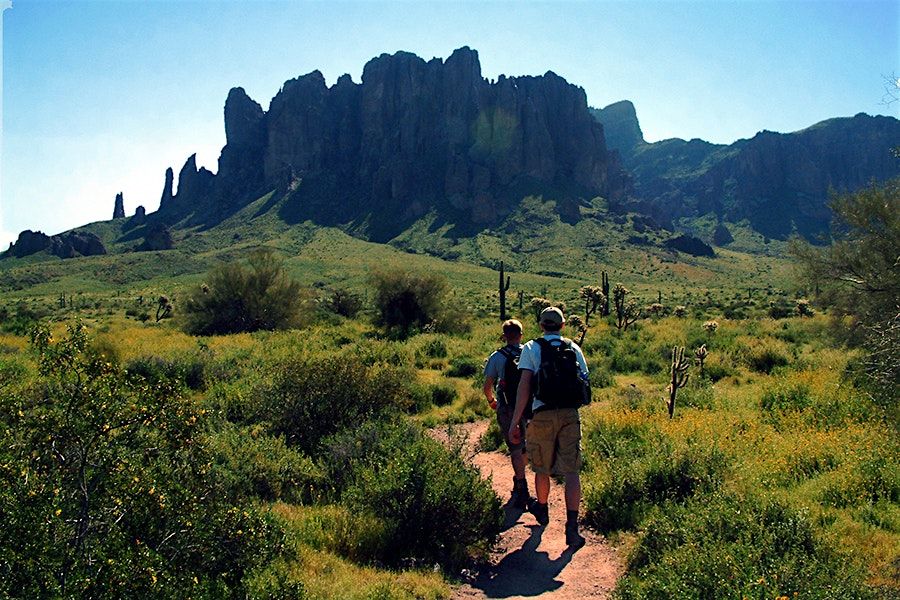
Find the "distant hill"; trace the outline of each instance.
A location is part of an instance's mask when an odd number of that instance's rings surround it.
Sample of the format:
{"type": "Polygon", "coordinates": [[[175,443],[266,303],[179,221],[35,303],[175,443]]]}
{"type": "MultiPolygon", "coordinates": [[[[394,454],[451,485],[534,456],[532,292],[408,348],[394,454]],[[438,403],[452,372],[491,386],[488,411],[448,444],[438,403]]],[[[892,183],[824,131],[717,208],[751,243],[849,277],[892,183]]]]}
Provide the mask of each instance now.
{"type": "Polygon", "coordinates": [[[854,191],[873,181],[882,181],[900,175],[900,161],[890,152],[900,141],[900,120],[890,117],[859,114],[854,117],[830,119],[794,133],[760,132],[750,140],[740,140],[730,145],[719,145],[699,140],[669,139],[654,143],[644,142],[634,106],[624,100],[592,113],[605,127],[609,148],[617,151],[634,181],[634,194],[617,208],[645,213],[668,227],[682,217],[691,218],[711,214],[722,221],[733,222],[747,220],[755,230],[769,237],[782,239],[794,232],[813,238],[827,231],[832,216],[827,205],[829,190],[854,191]]]}

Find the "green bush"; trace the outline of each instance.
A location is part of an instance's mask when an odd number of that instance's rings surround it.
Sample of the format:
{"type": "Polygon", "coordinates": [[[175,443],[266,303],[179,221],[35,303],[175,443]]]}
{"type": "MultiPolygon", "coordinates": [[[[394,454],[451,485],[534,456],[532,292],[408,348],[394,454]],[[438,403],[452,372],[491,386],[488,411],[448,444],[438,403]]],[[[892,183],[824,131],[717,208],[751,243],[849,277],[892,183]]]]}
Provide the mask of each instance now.
{"type": "Polygon", "coordinates": [[[272,435],[283,436],[288,445],[299,449],[307,455],[315,455],[323,439],[348,427],[353,428],[385,411],[414,409],[421,401],[417,398],[414,369],[384,365],[366,365],[357,357],[343,353],[334,355],[324,354],[280,360],[268,367],[267,373],[249,394],[251,420],[266,422],[272,435]]]}
{"type": "Polygon", "coordinates": [[[231,502],[220,481],[211,474],[211,454],[203,432],[209,423],[195,399],[182,396],[176,386],[132,376],[87,352],[89,342],[82,325],[76,322],[59,342],[53,342],[48,329],[37,329],[32,337],[40,370],[40,382],[25,393],[8,394],[0,387],[0,429],[6,432],[0,456],[0,596],[6,597],[220,597],[240,593],[244,575],[282,552],[284,537],[272,521],[246,504],[231,502]]]}
{"type": "Polygon", "coordinates": [[[458,398],[458,393],[454,385],[448,384],[433,384],[429,386],[431,394],[431,400],[434,405],[439,406],[445,406],[453,403],[458,398]]]}
{"type": "Polygon", "coordinates": [[[713,492],[722,482],[727,464],[724,454],[719,449],[696,446],[676,450],[662,437],[632,428],[591,434],[598,439],[591,440],[591,445],[607,457],[605,464],[606,473],[598,487],[589,489],[585,496],[586,521],[604,531],[634,529],[653,506],[673,501],[680,502],[697,494],[713,492]]]}
{"type": "Polygon", "coordinates": [[[449,364],[449,369],[445,372],[445,376],[465,378],[472,377],[478,374],[482,371],[482,363],[474,358],[460,356],[452,358],[449,364]]]}
{"type": "Polygon", "coordinates": [[[804,597],[830,599],[863,599],[872,597],[865,587],[861,571],[825,543],[817,539],[808,516],[779,503],[718,493],[689,501],[683,505],[669,504],[648,520],[630,557],[626,576],[619,581],[615,594],[620,600],[637,600],[667,598],[745,598],[762,599],[804,597]]]}
{"type": "Polygon", "coordinates": [[[205,390],[210,379],[208,372],[209,362],[205,356],[194,354],[181,354],[168,359],[157,356],[143,356],[130,360],[125,366],[125,370],[130,374],[142,377],[149,381],[158,383],[167,382],[185,386],[193,390],[205,390]]]}
{"type": "Polygon", "coordinates": [[[762,373],[770,373],[777,367],[787,366],[793,358],[790,351],[784,342],[769,338],[764,339],[751,339],[743,349],[743,357],[746,364],[751,370],[762,373]]]}
{"type": "Polygon", "coordinates": [[[415,332],[430,328],[435,331],[457,331],[464,327],[462,316],[458,311],[451,310],[448,301],[448,286],[445,278],[441,275],[417,273],[403,270],[376,271],[369,280],[375,289],[374,305],[377,311],[377,323],[393,335],[405,338],[415,332]]]}
{"type": "Polygon", "coordinates": [[[251,253],[248,259],[249,269],[238,263],[223,264],[208,273],[206,283],[193,290],[184,305],[184,327],[187,332],[199,335],[212,335],[265,330],[285,329],[300,325],[311,311],[311,303],[302,293],[298,283],[289,278],[283,267],[283,263],[270,249],[260,249],[251,253]]]}
{"type": "Polygon", "coordinates": [[[248,428],[230,425],[210,436],[209,442],[212,458],[212,471],[215,477],[229,492],[233,501],[255,497],[268,501],[283,500],[291,502],[308,502],[315,496],[314,491],[322,486],[322,476],[319,468],[308,458],[286,446],[283,439],[272,437],[248,428]]]}
{"type": "Polygon", "coordinates": [[[764,391],[760,401],[760,407],[767,412],[780,412],[780,413],[801,411],[809,407],[813,403],[809,386],[804,383],[783,379],[764,391]]]}
{"type": "Polygon", "coordinates": [[[349,430],[344,437],[332,441],[331,470],[351,470],[352,474],[342,495],[343,502],[353,510],[374,515],[385,523],[387,531],[383,562],[393,565],[431,565],[437,563],[448,569],[455,569],[469,561],[473,554],[486,555],[500,531],[502,516],[499,500],[488,483],[481,478],[478,470],[411,425],[396,423],[349,430]]]}
{"type": "Polygon", "coordinates": [[[356,317],[363,307],[363,303],[362,299],[359,295],[347,290],[341,289],[335,289],[328,298],[325,303],[326,308],[332,312],[343,317],[352,318],[356,317]]]}

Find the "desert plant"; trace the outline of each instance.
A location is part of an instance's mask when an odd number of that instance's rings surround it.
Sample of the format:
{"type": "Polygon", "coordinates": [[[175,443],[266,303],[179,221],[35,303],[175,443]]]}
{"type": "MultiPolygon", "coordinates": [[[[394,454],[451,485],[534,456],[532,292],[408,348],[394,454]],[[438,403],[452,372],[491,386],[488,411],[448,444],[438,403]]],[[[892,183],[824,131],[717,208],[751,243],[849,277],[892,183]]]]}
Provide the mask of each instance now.
{"type": "Polygon", "coordinates": [[[510,284],[510,277],[507,275],[504,282],[504,262],[500,261],[499,278],[499,283],[498,287],[500,307],[500,320],[504,322],[507,318],[506,309],[506,292],[508,291],[510,284]]]}
{"type": "Polygon", "coordinates": [[[601,309],[601,316],[610,316],[610,292],[609,279],[606,271],[601,271],[601,290],[604,296],[604,300],[601,309]]]}
{"type": "Polygon", "coordinates": [[[664,311],[664,306],[660,303],[654,303],[647,306],[647,311],[650,315],[654,317],[658,317],[662,315],[664,311]]]}
{"type": "Polygon", "coordinates": [[[684,318],[687,314],[687,310],[686,306],[682,305],[676,305],[673,311],[674,316],[680,318],[684,318]]]}
{"type": "Polygon", "coordinates": [[[606,297],[601,287],[597,286],[583,286],[580,291],[580,297],[585,300],[585,316],[584,323],[585,327],[589,327],[590,316],[599,309],[601,309],[606,301],[606,297]]]}
{"type": "Polygon", "coordinates": [[[613,298],[616,317],[616,326],[619,330],[623,330],[627,331],[628,327],[640,318],[640,309],[636,303],[627,297],[631,292],[621,284],[617,284],[613,291],[613,298]]]}
{"type": "Polygon", "coordinates": [[[564,302],[555,302],[552,300],[542,297],[533,297],[530,304],[535,317],[535,321],[539,321],[541,312],[545,309],[552,306],[559,308],[565,315],[566,306],[564,302]]]}
{"type": "Polygon", "coordinates": [[[378,312],[377,323],[392,333],[404,337],[416,331],[434,327],[440,320],[449,326],[449,308],[447,304],[448,286],[445,278],[441,275],[420,273],[404,270],[392,270],[388,271],[376,271],[369,280],[375,289],[375,306],[378,312]]]}
{"type": "Polygon", "coordinates": [[[705,343],[698,348],[694,351],[695,359],[699,367],[699,375],[701,379],[704,374],[704,365],[705,361],[709,354],[705,343]]]}
{"type": "Polygon", "coordinates": [[[269,248],[252,251],[248,259],[249,269],[238,263],[226,263],[215,268],[208,274],[206,292],[200,285],[184,304],[185,328],[190,333],[201,335],[211,335],[264,330],[285,329],[300,324],[303,308],[308,305],[308,299],[302,295],[300,285],[289,277],[284,269],[283,262],[269,248]]]}
{"type": "Polygon", "coordinates": [[[795,302],[797,315],[801,317],[808,317],[813,316],[814,312],[810,305],[809,300],[805,299],[797,299],[795,302]]]}
{"type": "Polygon", "coordinates": [[[709,320],[702,323],[702,328],[706,331],[710,333],[715,333],[719,327],[719,323],[714,320],[709,320]]]}
{"type": "Polygon", "coordinates": [[[168,297],[164,296],[160,296],[157,303],[156,320],[157,323],[163,319],[171,317],[173,311],[173,307],[168,297]]]}
{"type": "Polygon", "coordinates": [[[685,347],[674,346],[671,351],[670,378],[670,382],[667,388],[667,392],[669,396],[667,402],[667,407],[669,418],[673,418],[676,400],[677,390],[684,387],[687,383],[690,375],[687,371],[690,365],[689,361],[684,358],[685,347]]]}
{"type": "Polygon", "coordinates": [[[577,315],[569,316],[567,323],[569,328],[573,331],[580,333],[580,336],[577,343],[580,347],[583,344],[588,328],[585,322],[577,315]]]}
{"type": "Polygon", "coordinates": [[[359,313],[363,306],[362,298],[358,295],[348,290],[339,288],[332,291],[326,302],[326,306],[331,312],[349,318],[353,318],[359,313]]]}

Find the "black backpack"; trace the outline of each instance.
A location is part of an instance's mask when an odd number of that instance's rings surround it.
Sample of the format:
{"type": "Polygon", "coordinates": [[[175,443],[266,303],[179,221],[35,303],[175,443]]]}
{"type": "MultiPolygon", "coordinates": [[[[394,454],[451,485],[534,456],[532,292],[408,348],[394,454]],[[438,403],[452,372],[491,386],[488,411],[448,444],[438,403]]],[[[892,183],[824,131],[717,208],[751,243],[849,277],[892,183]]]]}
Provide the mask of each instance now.
{"type": "Polygon", "coordinates": [[[548,409],[571,408],[577,408],[590,403],[591,397],[590,386],[586,378],[582,377],[581,369],[571,340],[562,337],[561,343],[557,345],[544,338],[535,339],[541,350],[541,361],[537,377],[537,390],[535,395],[548,409]]]}
{"type": "MultiPolygon", "coordinates": [[[[498,386],[499,398],[501,402],[510,407],[514,408],[517,400],[517,391],[521,376],[521,372],[518,368],[521,352],[518,348],[514,349],[508,346],[505,346],[498,350],[506,359],[504,366],[504,372],[498,386]]],[[[528,419],[532,416],[531,402],[529,400],[522,417],[528,419]]]]}

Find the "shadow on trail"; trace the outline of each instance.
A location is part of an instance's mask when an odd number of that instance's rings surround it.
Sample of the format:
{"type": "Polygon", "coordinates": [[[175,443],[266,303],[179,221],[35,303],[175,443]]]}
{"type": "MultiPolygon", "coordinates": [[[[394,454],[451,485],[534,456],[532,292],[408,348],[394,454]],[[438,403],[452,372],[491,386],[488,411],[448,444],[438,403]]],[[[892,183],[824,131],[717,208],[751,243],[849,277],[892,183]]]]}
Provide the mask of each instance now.
{"type": "Polygon", "coordinates": [[[574,552],[567,548],[557,559],[550,559],[549,553],[537,550],[541,542],[544,528],[537,525],[528,525],[531,534],[521,547],[507,555],[494,567],[481,573],[471,585],[480,590],[489,598],[505,598],[515,596],[536,596],[559,588],[564,584],[557,577],[571,560],[574,552]]]}

